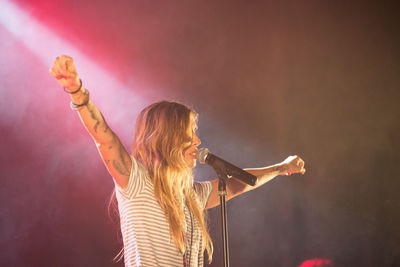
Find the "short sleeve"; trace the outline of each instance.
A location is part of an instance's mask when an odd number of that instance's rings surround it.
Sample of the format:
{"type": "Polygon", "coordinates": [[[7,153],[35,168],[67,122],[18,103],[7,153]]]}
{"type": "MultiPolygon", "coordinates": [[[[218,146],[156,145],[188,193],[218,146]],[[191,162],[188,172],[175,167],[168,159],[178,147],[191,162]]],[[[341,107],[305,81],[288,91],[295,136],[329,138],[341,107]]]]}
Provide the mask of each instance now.
{"type": "Polygon", "coordinates": [[[206,181],[208,182],[194,182],[193,188],[198,198],[198,200],[202,208],[203,209],[204,209],[207,203],[209,197],[212,190],[212,185],[210,181],[206,181]]]}
{"type": "Polygon", "coordinates": [[[146,171],[144,167],[138,162],[136,160],[133,156],[131,156],[132,164],[132,168],[130,174],[127,187],[125,188],[120,187],[114,180],[115,186],[117,191],[125,198],[130,199],[135,198],[143,189],[145,185],[145,181],[147,172],[146,171]]]}

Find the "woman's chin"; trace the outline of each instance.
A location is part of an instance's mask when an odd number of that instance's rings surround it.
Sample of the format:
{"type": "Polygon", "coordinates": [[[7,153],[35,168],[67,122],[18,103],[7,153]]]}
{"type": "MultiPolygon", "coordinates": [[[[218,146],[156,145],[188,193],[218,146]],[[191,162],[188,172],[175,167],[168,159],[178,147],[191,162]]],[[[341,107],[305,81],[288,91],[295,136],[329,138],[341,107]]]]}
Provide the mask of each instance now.
{"type": "Polygon", "coordinates": [[[196,167],[196,160],[194,160],[189,162],[188,161],[188,166],[189,168],[193,168],[196,167]]]}

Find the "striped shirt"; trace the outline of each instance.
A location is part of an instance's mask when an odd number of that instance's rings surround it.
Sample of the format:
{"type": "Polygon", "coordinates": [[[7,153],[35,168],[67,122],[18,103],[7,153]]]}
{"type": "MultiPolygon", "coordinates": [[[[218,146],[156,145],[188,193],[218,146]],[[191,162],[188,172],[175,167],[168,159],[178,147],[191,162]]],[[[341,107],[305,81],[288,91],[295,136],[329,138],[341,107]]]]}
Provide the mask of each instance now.
{"type": "MultiPolygon", "coordinates": [[[[123,189],[115,183],[120,219],[121,229],[124,245],[124,259],[126,267],[138,266],[183,267],[183,255],[178,250],[169,232],[169,224],[164,212],[159,205],[154,195],[154,190],[152,181],[149,177],[146,169],[132,157],[132,169],[127,187],[123,189]]],[[[185,256],[188,267],[202,267],[204,249],[202,242],[201,228],[194,215],[190,213],[187,207],[185,208],[187,252],[185,256]]],[[[211,182],[194,182],[194,188],[200,208],[203,210],[206,204],[212,188],[211,182]]]]}

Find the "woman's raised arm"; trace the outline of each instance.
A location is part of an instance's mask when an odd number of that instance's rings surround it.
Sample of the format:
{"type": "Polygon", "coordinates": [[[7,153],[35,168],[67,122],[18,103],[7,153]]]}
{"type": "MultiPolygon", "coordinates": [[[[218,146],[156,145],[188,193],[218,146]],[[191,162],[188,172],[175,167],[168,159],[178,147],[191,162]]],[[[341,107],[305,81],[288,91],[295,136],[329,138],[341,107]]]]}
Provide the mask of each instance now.
{"type": "Polygon", "coordinates": [[[75,67],[73,59],[67,56],[61,56],[56,58],[50,72],[71,96],[71,108],[77,110],[82,122],[94,140],[105,165],[111,175],[119,185],[123,188],[127,186],[132,165],[131,159],[128,153],[120,141],[117,135],[110,129],[99,110],[89,98],[89,92],[83,86],[75,67]]]}

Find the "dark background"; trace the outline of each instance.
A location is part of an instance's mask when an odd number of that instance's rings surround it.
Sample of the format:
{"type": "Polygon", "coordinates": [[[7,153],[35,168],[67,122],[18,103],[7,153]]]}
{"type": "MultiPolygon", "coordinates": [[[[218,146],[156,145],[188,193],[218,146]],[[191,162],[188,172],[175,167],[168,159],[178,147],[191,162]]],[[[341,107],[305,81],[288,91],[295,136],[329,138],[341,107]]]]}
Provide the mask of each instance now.
{"type": "MultiPolygon", "coordinates": [[[[108,122],[129,150],[136,115],[148,104],[160,99],[177,100],[192,106],[200,115],[199,131],[203,146],[240,167],[259,167],[277,163],[294,154],[300,155],[306,162],[307,174],[279,177],[260,188],[228,202],[231,266],[299,266],[305,259],[326,258],[333,260],[337,266],[400,266],[400,201],[397,151],[399,147],[399,97],[400,73],[398,9],[388,2],[344,1],[111,1],[100,0],[19,1],[1,0],[0,5],[0,169],[0,266],[123,266],[123,262],[112,262],[122,246],[116,215],[108,211],[108,202],[114,185],[101,161],[95,146],[69,105],[69,98],[47,71],[58,54],[71,54],[86,86],[108,122]]],[[[222,266],[219,207],[209,211],[211,233],[215,248],[213,266],[222,266]]],[[[195,171],[197,180],[213,179],[215,175],[209,166],[198,166],[195,171]]]]}

